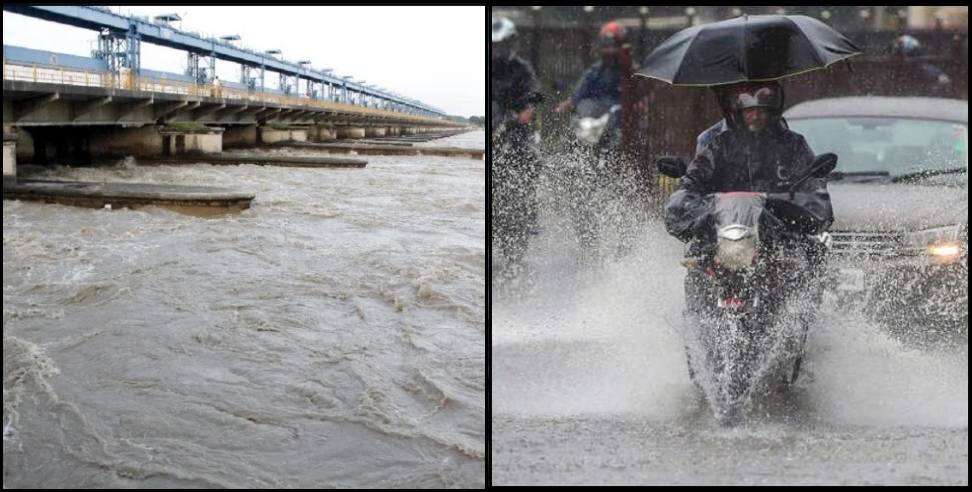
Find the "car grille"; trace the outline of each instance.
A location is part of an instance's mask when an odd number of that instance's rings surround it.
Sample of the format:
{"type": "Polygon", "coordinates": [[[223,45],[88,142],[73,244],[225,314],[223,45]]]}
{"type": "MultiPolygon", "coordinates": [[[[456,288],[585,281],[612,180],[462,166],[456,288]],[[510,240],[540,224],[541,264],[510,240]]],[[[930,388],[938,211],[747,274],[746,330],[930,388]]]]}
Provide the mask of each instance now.
{"type": "Polygon", "coordinates": [[[832,239],[831,253],[842,257],[853,256],[884,257],[907,255],[902,246],[903,233],[893,232],[865,232],[843,231],[831,231],[830,235],[832,239]]]}

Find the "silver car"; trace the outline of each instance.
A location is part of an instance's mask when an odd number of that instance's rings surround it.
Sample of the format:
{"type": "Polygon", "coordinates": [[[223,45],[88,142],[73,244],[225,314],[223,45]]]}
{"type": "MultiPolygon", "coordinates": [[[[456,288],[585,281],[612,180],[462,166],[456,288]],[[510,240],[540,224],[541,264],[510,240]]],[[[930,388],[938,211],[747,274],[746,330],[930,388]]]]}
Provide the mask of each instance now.
{"type": "Polygon", "coordinates": [[[828,183],[836,220],[831,228],[834,293],[841,304],[854,305],[876,315],[892,329],[919,326],[929,329],[961,326],[967,335],[968,309],[968,104],[966,100],[908,97],[849,97],[814,100],[798,104],[783,114],[792,130],[804,136],[814,153],[835,152],[840,160],[828,183]]]}

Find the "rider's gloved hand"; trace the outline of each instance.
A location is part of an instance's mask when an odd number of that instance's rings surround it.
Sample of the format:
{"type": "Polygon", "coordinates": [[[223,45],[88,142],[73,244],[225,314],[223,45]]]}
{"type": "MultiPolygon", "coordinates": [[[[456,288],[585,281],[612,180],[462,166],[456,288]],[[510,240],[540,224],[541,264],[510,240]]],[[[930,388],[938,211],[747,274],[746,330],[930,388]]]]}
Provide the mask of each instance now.
{"type": "Polygon", "coordinates": [[[691,233],[695,238],[704,238],[712,232],[712,218],[711,214],[706,213],[696,217],[696,218],[692,220],[691,233]]]}
{"type": "Polygon", "coordinates": [[[518,114],[518,119],[520,123],[524,124],[528,124],[532,118],[533,114],[533,107],[529,107],[525,109],[518,114]]]}

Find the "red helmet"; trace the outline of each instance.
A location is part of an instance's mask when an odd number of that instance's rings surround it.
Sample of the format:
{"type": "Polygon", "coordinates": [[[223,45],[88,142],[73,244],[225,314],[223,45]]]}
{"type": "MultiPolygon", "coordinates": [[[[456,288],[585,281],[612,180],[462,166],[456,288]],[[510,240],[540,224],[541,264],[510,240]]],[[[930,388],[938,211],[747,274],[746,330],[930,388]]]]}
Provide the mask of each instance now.
{"type": "Polygon", "coordinates": [[[627,48],[627,33],[625,28],[619,23],[614,20],[603,25],[599,33],[597,43],[598,48],[601,49],[612,47],[627,48]]]}

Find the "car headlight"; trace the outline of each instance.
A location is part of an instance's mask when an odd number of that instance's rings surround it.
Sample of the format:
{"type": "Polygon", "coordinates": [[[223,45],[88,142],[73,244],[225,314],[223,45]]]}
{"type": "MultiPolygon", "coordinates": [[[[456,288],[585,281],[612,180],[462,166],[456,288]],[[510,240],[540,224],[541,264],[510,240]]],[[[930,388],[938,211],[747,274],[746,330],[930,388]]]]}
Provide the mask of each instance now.
{"type": "Polygon", "coordinates": [[[963,225],[950,226],[928,229],[906,235],[904,242],[904,247],[907,253],[914,255],[922,255],[928,258],[934,264],[947,264],[955,262],[967,255],[967,232],[963,225]]]}
{"type": "Polygon", "coordinates": [[[961,245],[956,242],[944,242],[930,245],[927,249],[927,253],[932,256],[939,257],[956,257],[962,253],[961,245]]]}

